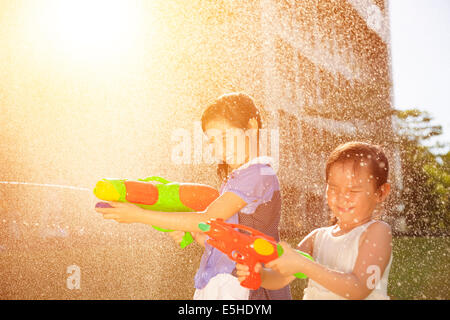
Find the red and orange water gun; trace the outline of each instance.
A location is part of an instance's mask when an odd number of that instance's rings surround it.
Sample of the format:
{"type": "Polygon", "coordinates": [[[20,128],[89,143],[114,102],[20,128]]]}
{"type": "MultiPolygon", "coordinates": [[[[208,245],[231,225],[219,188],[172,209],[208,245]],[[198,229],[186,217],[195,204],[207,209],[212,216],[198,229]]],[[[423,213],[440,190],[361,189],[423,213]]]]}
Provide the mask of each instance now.
{"type": "MultiPolygon", "coordinates": [[[[275,239],[262,233],[259,231],[249,227],[237,224],[226,223],[221,219],[214,219],[207,223],[200,223],[199,228],[210,237],[206,242],[229,256],[229,258],[238,263],[249,266],[250,275],[240,284],[244,287],[254,290],[258,289],[261,284],[261,278],[260,273],[254,272],[255,263],[267,263],[277,258],[283,254],[283,249],[280,245],[276,243],[275,239]],[[235,229],[239,229],[248,233],[241,232],[235,229]]],[[[301,279],[308,277],[302,273],[297,273],[293,275],[301,279]]],[[[314,259],[308,254],[297,250],[296,251],[312,260],[314,259]]]]}

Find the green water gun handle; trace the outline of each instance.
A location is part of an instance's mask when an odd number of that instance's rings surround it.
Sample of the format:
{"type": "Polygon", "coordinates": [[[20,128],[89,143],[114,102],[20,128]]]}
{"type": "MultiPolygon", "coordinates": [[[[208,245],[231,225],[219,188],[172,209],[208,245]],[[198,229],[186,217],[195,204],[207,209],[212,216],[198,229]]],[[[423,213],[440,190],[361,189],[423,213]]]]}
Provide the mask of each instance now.
{"type": "MultiPolygon", "coordinates": [[[[180,243],[180,248],[184,248],[186,247],[194,241],[194,240],[191,233],[186,231],[180,243]]],[[[155,229],[162,232],[173,232],[174,230],[160,228],[156,226],[151,226],[155,229]]]]}
{"type": "MultiPolygon", "coordinates": [[[[310,255],[306,253],[299,250],[294,250],[298,253],[301,254],[312,261],[314,261],[313,257],[310,255]]],[[[303,273],[299,272],[293,275],[299,279],[305,279],[308,277],[303,273]]],[[[277,248],[278,256],[280,256],[285,252],[280,244],[277,244],[277,248]]]]}

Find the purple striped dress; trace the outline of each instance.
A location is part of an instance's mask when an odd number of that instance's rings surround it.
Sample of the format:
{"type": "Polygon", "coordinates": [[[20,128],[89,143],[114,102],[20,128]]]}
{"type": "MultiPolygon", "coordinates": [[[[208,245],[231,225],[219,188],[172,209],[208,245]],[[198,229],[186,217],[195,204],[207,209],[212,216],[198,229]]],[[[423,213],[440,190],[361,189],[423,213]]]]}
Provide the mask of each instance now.
{"type": "MultiPolygon", "coordinates": [[[[230,223],[237,223],[254,228],[270,236],[279,241],[278,225],[279,225],[281,210],[281,203],[280,188],[277,176],[271,165],[272,159],[268,157],[258,157],[236,169],[231,173],[228,180],[221,186],[220,191],[221,195],[226,192],[233,192],[245,201],[247,205],[226,221],[230,223]]],[[[221,273],[229,273],[235,276],[235,262],[230,259],[223,253],[206,243],[204,253],[201,259],[200,266],[195,277],[195,288],[200,289],[204,288],[211,278],[221,273]]],[[[291,297],[289,286],[276,290],[268,290],[261,287],[256,290],[250,290],[249,299],[254,300],[289,300],[291,297]]]]}

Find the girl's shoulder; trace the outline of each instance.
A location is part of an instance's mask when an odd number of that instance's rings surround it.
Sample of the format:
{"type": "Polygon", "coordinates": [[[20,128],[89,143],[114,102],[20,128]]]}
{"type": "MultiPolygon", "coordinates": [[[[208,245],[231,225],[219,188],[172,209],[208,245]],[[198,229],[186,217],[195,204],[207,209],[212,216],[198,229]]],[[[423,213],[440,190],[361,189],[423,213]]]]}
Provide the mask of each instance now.
{"type": "Polygon", "coordinates": [[[367,227],[365,231],[367,234],[368,232],[375,233],[391,233],[392,231],[391,226],[387,223],[383,221],[379,220],[373,220],[367,227]]]}
{"type": "Polygon", "coordinates": [[[251,166],[258,165],[267,165],[271,167],[274,167],[274,160],[272,157],[266,156],[261,156],[254,158],[247,162],[238,168],[238,170],[243,169],[245,169],[251,166]]]}
{"type": "Polygon", "coordinates": [[[379,240],[384,239],[391,241],[390,240],[392,237],[392,231],[391,226],[387,223],[383,221],[379,220],[375,220],[367,226],[367,227],[361,235],[360,240],[360,244],[361,244],[363,240],[372,239],[372,240],[379,239],[379,240]]]}
{"type": "Polygon", "coordinates": [[[278,181],[278,179],[275,170],[273,169],[272,162],[270,157],[260,157],[248,162],[240,167],[236,169],[231,173],[229,177],[229,181],[243,180],[248,181],[253,181],[257,183],[274,181],[278,181]]]}
{"type": "Polygon", "coordinates": [[[258,159],[253,159],[253,160],[233,171],[221,190],[222,193],[229,192],[233,192],[243,199],[246,203],[251,204],[251,209],[249,206],[246,210],[250,212],[261,204],[270,201],[273,197],[275,192],[279,192],[280,186],[278,179],[269,165],[261,161],[254,161],[258,159]]]}

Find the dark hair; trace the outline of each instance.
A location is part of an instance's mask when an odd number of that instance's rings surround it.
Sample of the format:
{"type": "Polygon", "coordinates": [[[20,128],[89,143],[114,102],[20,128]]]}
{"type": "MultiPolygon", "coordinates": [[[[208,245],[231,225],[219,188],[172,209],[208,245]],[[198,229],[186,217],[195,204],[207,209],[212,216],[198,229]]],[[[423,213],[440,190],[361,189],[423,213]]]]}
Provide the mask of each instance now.
{"type": "MultiPolygon", "coordinates": [[[[361,162],[366,163],[371,174],[374,178],[376,189],[377,189],[388,181],[389,167],[388,160],[380,146],[367,143],[364,142],[352,141],[340,145],[332,151],[326,163],[326,181],[328,182],[330,168],[335,163],[342,162],[348,160],[353,160],[355,168],[360,167],[361,162]]],[[[330,224],[335,224],[337,219],[332,217],[330,220],[330,224]]]]}
{"type": "MultiPolygon", "coordinates": [[[[219,97],[210,104],[208,106],[203,113],[201,119],[202,125],[202,129],[205,133],[207,123],[212,120],[218,120],[223,119],[229,122],[232,126],[243,130],[248,129],[248,124],[250,119],[255,118],[258,124],[258,142],[259,140],[259,130],[262,125],[260,110],[256,106],[252,97],[244,93],[236,92],[225,94],[219,97]]],[[[218,164],[217,172],[220,178],[223,180],[228,176],[229,170],[229,166],[227,163],[218,164]]]]}

